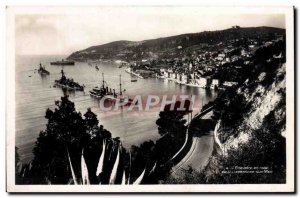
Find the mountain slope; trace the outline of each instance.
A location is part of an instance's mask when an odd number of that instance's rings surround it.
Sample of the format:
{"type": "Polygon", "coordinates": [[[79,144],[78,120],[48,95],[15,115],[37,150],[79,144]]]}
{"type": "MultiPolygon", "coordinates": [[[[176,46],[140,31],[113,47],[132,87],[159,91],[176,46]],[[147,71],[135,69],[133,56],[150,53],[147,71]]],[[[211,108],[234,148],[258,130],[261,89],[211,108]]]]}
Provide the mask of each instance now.
{"type": "Polygon", "coordinates": [[[233,28],[217,31],[207,31],[196,33],[185,34],[162,38],[140,41],[117,41],[101,45],[94,46],[73,53],[67,58],[75,60],[98,59],[116,60],[118,59],[126,61],[154,58],[164,58],[179,57],[189,52],[189,47],[200,47],[204,44],[212,45],[221,42],[225,43],[230,40],[239,39],[253,39],[270,37],[275,34],[284,34],[285,30],[284,29],[268,27],[250,27],[248,28],[233,28]]]}

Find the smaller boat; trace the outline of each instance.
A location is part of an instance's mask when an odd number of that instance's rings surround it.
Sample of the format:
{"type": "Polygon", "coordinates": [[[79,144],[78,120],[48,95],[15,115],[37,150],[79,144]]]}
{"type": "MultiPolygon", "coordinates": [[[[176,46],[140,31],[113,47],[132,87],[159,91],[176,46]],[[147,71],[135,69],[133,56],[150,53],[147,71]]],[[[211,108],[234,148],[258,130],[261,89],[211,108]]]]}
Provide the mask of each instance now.
{"type": "Polygon", "coordinates": [[[40,62],[39,66],[38,73],[42,75],[48,75],[51,73],[45,69],[45,65],[44,68],[40,62]]]}
{"type": "Polygon", "coordinates": [[[95,68],[98,72],[99,70],[99,68],[96,64],[95,68]]]}
{"type": "Polygon", "coordinates": [[[132,79],[131,82],[137,82],[137,79],[132,79]]]}

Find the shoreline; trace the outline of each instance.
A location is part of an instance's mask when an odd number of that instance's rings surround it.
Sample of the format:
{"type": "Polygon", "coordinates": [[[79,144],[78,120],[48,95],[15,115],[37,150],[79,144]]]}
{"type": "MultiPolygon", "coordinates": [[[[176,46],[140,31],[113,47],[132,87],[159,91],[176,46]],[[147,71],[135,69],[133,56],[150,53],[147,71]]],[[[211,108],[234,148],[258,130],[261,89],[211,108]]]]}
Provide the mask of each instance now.
{"type": "Polygon", "coordinates": [[[215,90],[215,88],[212,89],[210,86],[201,86],[196,84],[186,83],[180,81],[176,79],[171,78],[167,78],[163,76],[161,76],[157,78],[159,78],[164,79],[175,82],[176,83],[181,85],[185,85],[191,87],[196,87],[206,89],[210,89],[215,90]]]}
{"type": "Polygon", "coordinates": [[[134,75],[142,79],[144,79],[144,77],[134,72],[130,71],[129,71],[128,67],[126,70],[125,68],[125,72],[129,73],[130,74],[134,75]]]}

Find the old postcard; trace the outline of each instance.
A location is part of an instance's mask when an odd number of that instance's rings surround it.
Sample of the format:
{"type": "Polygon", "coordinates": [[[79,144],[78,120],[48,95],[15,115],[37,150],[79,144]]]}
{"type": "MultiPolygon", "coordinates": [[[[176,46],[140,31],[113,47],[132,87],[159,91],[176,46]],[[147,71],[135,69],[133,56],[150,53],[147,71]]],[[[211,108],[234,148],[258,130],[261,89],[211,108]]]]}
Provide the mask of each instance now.
{"type": "Polygon", "coordinates": [[[158,7],[7,7],[7,131],[7,192],[204,192],[294,192],[294,128],[294,7],[158,7]]]}

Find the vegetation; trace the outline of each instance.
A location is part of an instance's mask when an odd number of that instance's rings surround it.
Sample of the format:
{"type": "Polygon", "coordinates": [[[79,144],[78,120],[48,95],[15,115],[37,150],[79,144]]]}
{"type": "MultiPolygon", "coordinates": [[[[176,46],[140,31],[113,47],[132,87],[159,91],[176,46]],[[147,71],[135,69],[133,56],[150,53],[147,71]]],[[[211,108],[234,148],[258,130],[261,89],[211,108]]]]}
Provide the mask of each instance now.
{"type": "Polygon", "coordinates": [[[184,171],[184,176],[180,178],[168,178],[167,183],[182,184],[229,184],[274,183],[286,183],[286,143],[285,138],[280,135],[278,124],[274,125],[275,119],[271,113],[270,115],[265,118],[265,127],[255,131],[253,136],[248,143],[240,145],[238,149],[230,149],[227,156],[219,156],[211,159],[210,163],[207,168],[201,171],[201,172],[190,169],[184,171]],[[235,167],[249,167],[255,173],[249,173],[251,172],[241,174],[234,171],[240,171],[235,167]],[[227,168],[229,168],[230,173],[223,171],[228,171],[227,168]]]}
{"type": "MultiPolygon", "coordinates": [[[[106,130],[100,125],[96,115],[89,108],[82,118],[80,111],[76,111],[74,103],[69,100],[68,96],[63,96],[61,100],[55,102],[57,108],[54,110],[47,109],[45,117],[48,121],[45,131],[41,131],[37,139],[36,144],[33,150],[34,158],[31,163],[23,166],[21,171],[16,173],[16,180],[18,184],[50,184],[84,183],[82,164],[86,163],[87,169],[88,180],[90,184],[109,183],[117,158],[118,152],[120,152],[120,159],[117,164],[117,168],[116,177],[113,183],[120,184],[122,181],[122,175],[124,170],[129,183],[133,183],[145,169],[148,177],[144,177],[143,183],[156,183],[161,179],[166,177],[171,166],[169,165],[164,165],[179,149],[183,143],[186,129],[186,120],[183,119],[183,115],[175,112],[160,112],[160,118],[156,121],[159,128],[159,132],[163,137],[156,142],[146,141],[139,146],[132,146],[131,151],[126,151],[121,145],[119,138],[112,138],[110,132],[106,130]],[[100,174],[96,174],[99,167],[100,155],[104,156],[103,170],[100,174]],[[104,140],[106,145],[105,147],[105,156],[103,153],[103,144],[104,140]],[[75,175],[72,175],[72,168],[75,175]]],[[[19,161],[19,156],[16,148],[16,171],[19,161]]]]}
{"type": "MultiPolygon", "coordinates": [[[[102,126],[98,127],[98,121],[96,116],[89,108],[82,119],[81,113],[76,111],[74,103],[69,100],[67,96],[63,96],[60,101],[56,101],[55,104],[57,107],[54,111],[47,109],[45,118],[49,120],[48,121],[45,131],[41,131],[37,139],[36,144],[33,150],[34,155],[34,159],[29,165],[25,165],[25,170],[23,167],[23,177],[17,181],[22,184],[26,183],[35,184],[45,184],[50,182],[53,184],[65,184],[70,182],[71,174],[67,153],[69,150],[75,171],[79,176],[80,172],[80,160],[82,149],[85,149],[86,154],[88,150],[91,154],[95,150],[101,148],[103,139],[111,139],[111,135],[109,131],[105,130],[102,126]]],[[[86,160],[91,168],[94,161],[87,155],[87,160],[86,160]]],[[[95,156],[99,159],[100,151],[98,155],[95,156]]],[[[93,176],[91,176],[91,180],[93,180],[93,176]]]]}
{"type": "Polygon", "coordinates": [[[187,120],[183,119],[183,114],[173,111],[168,111],[164,112],[160,112],[159,119],[155,122],[158,126],[158,132],[162,137],[155,142],[151,141],[145,142],[138,147],[133,145],[132,149],[133,159],[133,165],[136,164],[135,168],[139,166],[145,167],[150,170],[156,163],[156,168],[153,174],[144,181],[144,183],[157,183],[162,180],[165,180],[168,176],[173,164],[169,161],[173,156],[180,148],[183,144],[185,139],[185,133],[187,129],[185,125],[187,120]]]}

